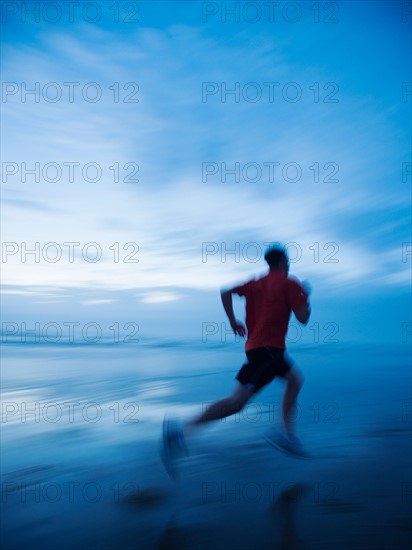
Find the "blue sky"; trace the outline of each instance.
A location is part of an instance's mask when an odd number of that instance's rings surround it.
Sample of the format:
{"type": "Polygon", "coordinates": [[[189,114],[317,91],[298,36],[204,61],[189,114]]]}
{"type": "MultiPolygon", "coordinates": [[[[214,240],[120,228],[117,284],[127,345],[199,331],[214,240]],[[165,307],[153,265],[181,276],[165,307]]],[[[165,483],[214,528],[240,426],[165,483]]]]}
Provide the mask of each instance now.
{"type": "Polygon", "coordinates": [[[266,272],[263,260],[254,261],[269,241],[291,242],[292,273],[313,283],[314,321],[338,323],[343,339],[401,340],[401,324],[410,321],[411,255],[401,255],[410,238],[411,175],[402,177],[402,163],[410,163],[411,96],[402,97],[402,85],[412,81],[410,55],[412,14],[402,19],[403,2],[334,2],[336,23],[323,22],[330,10],[321,1],[318,24],[308,2],[297,3],[302,14],[295,23],[282,16],[289,2],[280,2],[272,23],[262,3],[251,3],[263,12],[254,24],[241,11],[246,3],[239,2],[239,21],[223,21],[224,2],[132,2],[138,22],[114,22],[109,2],[101,2],[101,21],[93,23],[77,11],[72,22],[66,13],[54,24],[41,11],[38,22],[22,11],[29,3],[11,2],[6,19],[3,12],[2,239],[15,253],[3,258],[3,318],[8,320],[43,319],[137,319],[145,334],[199,334],[199,322],[224,320],[217,289],[266,272]],[[85,262],[80,250],[93,241],[103,251],[100,262],[85,262]],[[64,253],[58,262],[45,261],[42,255],[46,243],[56,242],[64,253]],[[86,101],[81,94],[90,81],[103,94],[98,102],[86,101]],[[29,256],[22,262],[23,242],[31,249],[40,242],[40,262],[29,256]],[[40,167],[39,182],[29,175],[22,181],[23,164],[40,167]],[[100,166],[101,178],[93,183],[93,165],[83,178],[82,169],[90,163],[100,166]],[[239,86],[239,101],[231,94],[222,102],[222,89],[239,86]],[[223,164],[229,169],[239,166],[239,182],[232,175],[222,178],[223,164]],[[29,95],[22,102],[22,88],[33,89],[38,81],[40,96],[29,95]],[[46,101],[44,95],[58,89],[63,93],[60,101],[46,101]],[[65,242],[79,243],[71,263],[65,242]],[[67,82],[79,83],[70,102],[67,82]],[[119,243],[120,262],[114,262],[114,243],[119,243]],[[63,171],[60,180],[53,182],[55,165],[63,171]],[[76,163],[74,177],[70,178],[68,163],[76,163]],[[334,169],[336,182],[323,181],[334,169]],[[137,263],[122,262],[129,252],[137,263]],[[239,247],[238,257],[223,252],[239,247]],[[204,95],[205,83],[217,93],[204,95]],[[138,167],[133,181],[122,181],[138,167]],[[263,174],[259,181],[253,181],[256,168],[263,174]],[[250,100],[257,89],[262,95],[258,101],[250,100]],[[113,181],[117,162],[120,181],[113,181]],[[205,19],[205,9],[218,12],[205,19]],[[119,103],[113,100],[118,82],[119,103]],[[204,256],[206,242],[213,253],[204,256]],[[123,102],[128,97],[139,102],[123,102]]]}

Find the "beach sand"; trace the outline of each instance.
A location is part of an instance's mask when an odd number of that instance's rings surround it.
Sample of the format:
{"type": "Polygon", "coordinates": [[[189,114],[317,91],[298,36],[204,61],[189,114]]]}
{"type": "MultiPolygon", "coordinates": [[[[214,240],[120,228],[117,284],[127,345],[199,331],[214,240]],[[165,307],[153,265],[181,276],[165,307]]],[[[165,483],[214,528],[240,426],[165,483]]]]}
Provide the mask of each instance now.
{"type": "Polygon", "coordinates": [[[5,345],[3,354],[2,437],[2,549],[71,549],[89,547],[95,549],[233,549],[365,549],[409,548],[412,538],[412,447],[411,432],[412,414],[410,358],[406,347],[331,344],[288,350],[307,378],[299,402],[297,425],[301,441],[314,458],[304,461],[283,455],[264,442],[263,434],[278,423],[283,384],[275,380],[237,415],[202,428],[189,439],[190,456],[179,464],[179,482],[170,480],[158,455],[161,426],[165,412],[185,419],[232,390],[236,373],[245,358],[241,346],[184,345],[171,342],[164,345],[133,346],[5,345]]]}

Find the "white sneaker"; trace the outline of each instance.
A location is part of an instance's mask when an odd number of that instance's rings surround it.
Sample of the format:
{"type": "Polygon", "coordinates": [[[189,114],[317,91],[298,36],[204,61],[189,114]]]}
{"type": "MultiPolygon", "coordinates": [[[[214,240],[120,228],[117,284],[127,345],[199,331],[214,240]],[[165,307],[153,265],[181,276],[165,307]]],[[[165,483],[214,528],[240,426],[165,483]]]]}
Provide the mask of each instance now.
{"type": "Polygon", "coordinates": [[[264,436],[267,442],[272,446],[285,453],[301,459],[308,459],[312,458],[310,454],[305,450],[300,441],[296,436],[290,436],[280,431],[275,431],[277,432],[272,432],[264,436]]]}
{"type": "Polygon", "coordinates": [[[172,420],[165,417],[163,424],[163,439],[161,443],[161,457],[167,471],[172,479],[177,480],[177,475],[176,464],[180,459],[188,456],[188,451],[182,429],[180,425],[176,420],[172,420]]]}

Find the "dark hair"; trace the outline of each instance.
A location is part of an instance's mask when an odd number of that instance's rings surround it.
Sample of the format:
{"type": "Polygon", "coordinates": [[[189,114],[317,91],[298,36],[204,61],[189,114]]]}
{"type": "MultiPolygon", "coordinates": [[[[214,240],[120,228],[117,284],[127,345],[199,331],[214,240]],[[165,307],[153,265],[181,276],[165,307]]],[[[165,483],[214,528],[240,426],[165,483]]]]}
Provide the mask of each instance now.
{"type": "Polygon", "coordinates": [[[265,253],[264,258],[270,267],[278,267],[283,258],[288,264],[288,258],[286,250],[282,247],[278,246],[269,246],[265,253]]]}

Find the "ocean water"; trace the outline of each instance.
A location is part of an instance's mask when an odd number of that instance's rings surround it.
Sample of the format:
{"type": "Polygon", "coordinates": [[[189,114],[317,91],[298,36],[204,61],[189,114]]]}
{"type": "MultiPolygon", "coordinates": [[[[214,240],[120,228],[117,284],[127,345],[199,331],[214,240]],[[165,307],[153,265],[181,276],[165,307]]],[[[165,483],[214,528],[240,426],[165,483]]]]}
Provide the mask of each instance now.
{"type": "Polygon", "coordinates": [[[170,480],[158,455],[163,416],[167,413],[186,418],[198,413],[209,403],[232,392],[235,375],[245,359],[242,344],[150,339],[134,344],[102,342],[92,345],[21,343],[17,339],[2,346],[2,429],[1,434],[2,548],[71,549],[88,546],[95,549],[216,548],[408,548],[412,538],[412,442],[411,438],[412,410],[410,347],[337,343],[291,347],[288,352],[306,377],[297,412],[298,434],[313,458],[307,461],[288,458],[267,445],[262,435],[279,423],[283,384],[275,380],[238,414],[200,429],[188,442],[191,455],[179,465],[179,482],[170,480]]]}

